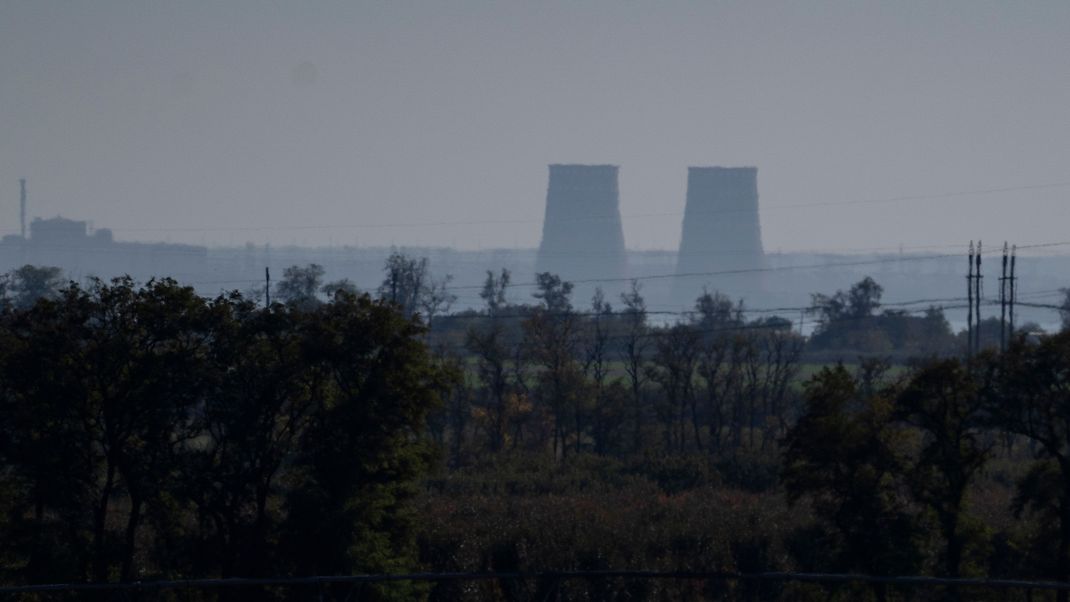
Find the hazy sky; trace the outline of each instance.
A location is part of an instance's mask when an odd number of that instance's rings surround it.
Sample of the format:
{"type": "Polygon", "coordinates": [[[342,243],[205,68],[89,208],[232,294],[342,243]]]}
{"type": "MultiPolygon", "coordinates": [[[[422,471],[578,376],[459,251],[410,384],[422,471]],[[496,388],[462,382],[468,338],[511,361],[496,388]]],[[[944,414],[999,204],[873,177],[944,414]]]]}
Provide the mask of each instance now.
{"type": "Polygon", "coordinates": [[[1070,1],[827,2],[208,2],[0,0],[0,231],[18,230],[18,176],[30,179],[30,216],[64,215],[114,229],[117,238],[232,244],[428,244],[471,248],[535,246],[540,235],[548,162],[618,163],[626,239],[630,248],[677,248],[688,165],[757,165],[766,249],[850,249],[960,243],[974,237],[1030,243],[1070,239],[1070,1]],[[1049,188],[848,206],[783,206],[1053,185],[1049,188]]]}

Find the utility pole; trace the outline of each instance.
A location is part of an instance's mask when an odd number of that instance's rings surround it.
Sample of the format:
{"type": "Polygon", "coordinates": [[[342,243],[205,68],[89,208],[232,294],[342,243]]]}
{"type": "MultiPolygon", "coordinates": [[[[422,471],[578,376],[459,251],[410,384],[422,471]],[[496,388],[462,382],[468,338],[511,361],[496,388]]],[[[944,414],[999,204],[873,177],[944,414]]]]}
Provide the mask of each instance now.
{"type": "Polygon", "coordinates": [[[1016,262],[1016,245],[1012,245],[1011,250],[1010,265],[1009,288],[1009,326],[1012,339],[1015,334],[1015,318],[1016,288],[1016,272],[1015,268],[1016,262]]]}
{"type": "Polygon", "coordinates": [[[974,245],[971,239],[969,246],[967,283],[968,303],[967,338],[967,356],[972,355],[973,347],[974,330],[973,325],[973,313],[974,305],[973,301],[974,259],[974,245]]]}
{"type": "Polygon", "coordinates": [[[270,308],[271,304],[270,297],[270,274],[269,267],[265,267],[265,307],[270,308]]]}
{"type": "Polygon", "coordinates": [[[1008,260],[1008,244],[1006,240],[1003,246],[1002,261],[1002,269],[1001,273],[999,294],[1001,311],[1000,316],[1000,349],[1001,353],[1005,351],[1006,347],[1006,320],[1007,282],[1008,260]]]}
{"type": "Polygon", "coordinates": [[[981,335],[981,311],[982,285],[982,243],[979,239],[977,246],[975,258],[976,263],[975,276],[975,286],[974,301],[976,305],[975,315],[976,325],[974,353],[980,353],[981,335]]]}

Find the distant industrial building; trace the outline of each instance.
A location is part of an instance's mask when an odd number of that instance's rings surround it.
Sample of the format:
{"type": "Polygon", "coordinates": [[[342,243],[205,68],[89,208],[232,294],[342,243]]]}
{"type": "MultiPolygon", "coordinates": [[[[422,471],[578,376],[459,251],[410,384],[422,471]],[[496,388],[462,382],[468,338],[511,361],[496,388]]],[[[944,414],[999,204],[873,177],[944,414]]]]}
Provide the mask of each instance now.
{"type": "MultiPolygon", "coordinates": [[[[893,254],[852,255],[764,252],[759,216],[757,168],[689,167],[685,213],[679,250],[626,250],[619,207],[618,167],[610,165],[551,165],[540,248],[465,250],[423,247],[313,247],[253,245],[207,248],[195,245],[115,241],[110,229],[93,229],[90,222],[55,217],[24,222],[0,240],[0,273],[28,264],[60,267],[67,278],[80,282],[91,275],[106,279],[127,274],[142,282],[154,277],[172,277],[208,296],[236,289],[262,299],[267,267],[276,281],[288,266],[316,263],[325,267],[327,280],[348,279],[363,291],[375,291],[382,281],[384,261],[394,252],[429,258],[434,276],[452,275],[456,291],[480,287],[487,270],[509,269],[515,283],[531,283],[536,270],[554,272],[578,284],[572,298],[577,307],[587,307],[594,286],[601,286],[610,302],[630,283],[618,278],[638,278],[649,308],[659,308],[650,318],[663,324],[679,317],[659,310],[692,306],[704,287],[744,302],[748,309],[807,307],[813,293],[828,293],[847,288],[868,275],[877,280],[894,300],[959,296],[965,269],[961,257],[893,254]],[[763,269],[776,270],[775,277],[765,276],[763,269]]],[[[1070,279],[1068,256],[1035,256],[1019,261],[1018,274],[1029,290],[1055,290],[1070,279]]],[[[1021,322],[1036,321],[1047,328],[1059,329],[1058,314],[1044,308],[1022,307],[1021,322]]],[[[519,286],[507,291],[511,303],[533,303],[531,287],[519,286]]],[[[477,295],[462,295],[452,309],[471,309],[482,305],[477,295]]],[[[947,317],[960,329],[966,322],[965,309],[949,307],[947,317]]],[[[27,188],[21,181],[19,217],[26,216],[27,188]]],[[[812,316],[782,314],[800,321],[808,332],[814,327],[812,316]]],[[[767,311],[748,314],[748,319],[770,315],[767,311]]]]}
{"type": "Polygon", "coordinates": [[[677,278],[677,297],[684,300],[693,299],[704,287],[737,295],[752,296],[761,292],[762,280],[759,270],[765,266],[759,212],[756,167],[689,167],[686,202],[676,273],[690,276],[677,278]]]}
{"type": "Polygon", "coordinates": [[[29,238],[12,234],[0,240],[0,271],[6,271],[27,264],[60,267],[68,278],[76,280],[92,276],[107,278],[123,275],[129,275],[142,281],[154,277],[200,275],[206,271],[207,251],[205,247],[191,245],[160,243],[116,242],[110,229],[98,229],[90,234],[89,222],[57,217],[48,219],[35,218],[29,225],[29,238]]]}
{"type": "Polygon", "coordinates": [[[613,165],[595,165],[555,164],[549,166],[549,180],[541,243],[537,253],[536,272],[554,272],[567,280],[580,280],[598,278],[622,278],[626,276],[626,251],[619,207],[618,167],[613,165]]]}

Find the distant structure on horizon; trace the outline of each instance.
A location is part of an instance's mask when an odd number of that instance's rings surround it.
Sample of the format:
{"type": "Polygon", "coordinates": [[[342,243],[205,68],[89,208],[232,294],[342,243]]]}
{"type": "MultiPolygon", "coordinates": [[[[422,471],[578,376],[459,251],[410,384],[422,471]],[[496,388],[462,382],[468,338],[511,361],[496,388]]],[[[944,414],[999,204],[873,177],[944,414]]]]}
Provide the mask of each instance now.
{"type": "Polygon", "coordinates": [[[551,164],[549,168],[549,180],[542,237],[536,260],[536,272],[552,272],[570,281],[597,278],[625,278],[627,259],[619,206],[618,165],[602,165],[551,164]]]}
{"type": "Polygon", "coordinates": [[[689,167],[686,202],[676,273],[696,276],[678,277],[675,298],[688,303],[700,293],[703,286],[735,297],[752,296],[763,288],[760,273],[705,275],[714,272],[760,269],[765,265],[759,213],[756,167],[689,167]]]}
{"type": "Polygon", "coordinates": [[[0,272],[10,271],[24,264],[60,267],[65,277],[78,281],[87,276],[99,276],[106,279],[126,274],[143,281],[153,277],[179,277],[189,274],[202,274],[206,272],[207,248],[202,246],[166,243],[116,242],[110,229],[97,229],[91,233],[88,222],[57,217],[47,219],[35,218],[29,225],[29,236],[7,235],[0,239],[0,272]]]}

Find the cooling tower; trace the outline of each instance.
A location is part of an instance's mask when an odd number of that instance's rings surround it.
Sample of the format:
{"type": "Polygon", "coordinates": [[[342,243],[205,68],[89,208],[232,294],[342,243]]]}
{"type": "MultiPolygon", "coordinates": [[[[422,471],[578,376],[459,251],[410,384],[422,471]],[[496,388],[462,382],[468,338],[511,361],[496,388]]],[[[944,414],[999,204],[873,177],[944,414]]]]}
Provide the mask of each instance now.
{"type": "Polygon", "coordinates": [[[569,165],[555,164],[549,166],[549,180],[541,244],[538,252],[536,269],[540,272],[553,272],[570,281],[598,278],[621,278],[625,276],[626,255],[619,206],[618,179],[618,167],[611,165],[569,165]]]}
{"type": "Polygon", "coordinates": [[[692,301],[704,286],[735,297],[751,297],[761,293],[761,275],[756,273],[716,274],[710,272],[727,272],[764,267],[764,258],[759,217],[757,182],[757,167],[689,167],[687,194],[677,266],[677,274],[697,274],[678,279],[675,298],[684,302],[692,301]]]}

